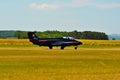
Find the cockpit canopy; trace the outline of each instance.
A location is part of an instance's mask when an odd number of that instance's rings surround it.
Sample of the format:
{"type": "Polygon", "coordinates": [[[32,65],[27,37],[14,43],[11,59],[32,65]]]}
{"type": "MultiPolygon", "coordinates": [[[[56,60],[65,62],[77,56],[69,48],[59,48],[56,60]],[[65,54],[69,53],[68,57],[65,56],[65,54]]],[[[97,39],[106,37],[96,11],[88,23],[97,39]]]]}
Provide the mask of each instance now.
{"type": "Polygon", "coordinates": [[[61,38],[65,39],[74,40],[76,39],[72,37],[65,37],[67,36],[61,38]]]}

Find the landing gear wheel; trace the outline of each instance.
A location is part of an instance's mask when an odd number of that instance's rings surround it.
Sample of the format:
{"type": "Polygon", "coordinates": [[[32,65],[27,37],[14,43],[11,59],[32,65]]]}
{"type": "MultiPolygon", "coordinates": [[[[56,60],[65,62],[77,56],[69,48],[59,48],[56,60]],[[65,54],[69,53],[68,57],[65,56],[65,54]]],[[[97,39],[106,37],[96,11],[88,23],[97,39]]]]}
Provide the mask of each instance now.
{"type": "Polygon", "coordinates": [[[51,46],[49,46],[49,49],[53,49],[53,47],[51,46]]]}
{"type": "Polygon", "coordinates": [[[75,49],[76,51],[78,47],[76,45],[75,49]]]}
{"type": "Polygon", "coordinates": [[[63,50],[65,47],[66,46],[61,46],[61,50],[63,50]]]}

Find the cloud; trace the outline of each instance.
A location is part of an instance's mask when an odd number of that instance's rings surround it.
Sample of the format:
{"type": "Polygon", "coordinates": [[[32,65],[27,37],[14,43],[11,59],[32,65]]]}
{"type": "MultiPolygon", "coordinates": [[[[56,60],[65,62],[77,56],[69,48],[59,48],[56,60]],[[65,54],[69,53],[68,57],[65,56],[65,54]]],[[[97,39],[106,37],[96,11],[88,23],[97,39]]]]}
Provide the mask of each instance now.
{"type": "Polygon", "coordinates": [[[91,7],[104,8],[113,8],[120,7],[120,3],[111,3],[101,4],[94,2],[93,2],[90,0],[74,0],[70,3],[67,4],[70,4],[69,7],[84,7],[88,6],[91,7]]]}
{"type": "Polygon", "coordinates": [[[94,4],[93,6],[100,8],[113,8],[120,7],[120,3],[111,3],[109,4],[94,4]]]}
{"type": "Polygon", "coordinates": [[[42,10],[43,9],[55,9],[67,7],[78,7],[78,8],[82,7],[86,7],[86,6],[90,7],[103,8],[101,9],[105,8],[103,9],[112,8],[120,7],[120,3],[111,3],[101,4],[93,2],[92,2],[89,0],[72,0],[71,2],[67,2],[63,4],[58,4],[57,3],[55,4],[42,3],[44,4],[31,3],[29,6],[30,8],[34,8],[42,10]]]}
{"type": "Polygon", "coordinates": [[[55,9],[59,8],[59,5],[52,4],[48,4],[44,3],[45,4],[39,4],[33,3],[29,5],[31,9],[32,8],[41,9],[45,9],[50,8],[51,9],[55,9]]]}

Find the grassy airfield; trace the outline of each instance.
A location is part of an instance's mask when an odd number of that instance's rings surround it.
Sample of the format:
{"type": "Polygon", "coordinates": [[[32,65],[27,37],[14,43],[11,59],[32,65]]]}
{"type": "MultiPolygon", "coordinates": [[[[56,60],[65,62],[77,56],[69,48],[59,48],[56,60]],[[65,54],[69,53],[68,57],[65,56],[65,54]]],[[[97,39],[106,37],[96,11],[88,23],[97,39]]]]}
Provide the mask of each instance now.
{"type": "Polygon", "coordinates": [[[83,45],[78,48],[78,50],[74,50],[74,47],[66,47],[65,50],[60,50],[60,48],[55,46],[53,50],[50,50],[46,47],[40,47],[32,45],[28,40],[7,40],[1,39],[0,42],[0,80],[120,80],[120,41],[111,41],[101,40],[103,41],[97,40],[82,40],[83,44],[83,45]]]}

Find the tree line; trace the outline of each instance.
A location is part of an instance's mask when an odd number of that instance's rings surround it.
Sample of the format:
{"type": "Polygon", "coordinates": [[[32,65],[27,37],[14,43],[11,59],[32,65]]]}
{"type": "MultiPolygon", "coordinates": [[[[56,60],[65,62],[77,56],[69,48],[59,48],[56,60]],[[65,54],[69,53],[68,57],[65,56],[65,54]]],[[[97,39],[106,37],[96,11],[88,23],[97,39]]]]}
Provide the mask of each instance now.
{"type": "MultiPolygon", "coordinates": [[[[40,31],[35,34],[41,38],[54,38],[58,37],[69,36],[73,37],[77,39],[86,39],[101,40],[108,40],[108,35],[103,32],[88,31],[86,31],[80,32],[76,30],[74,31],[69,32],[63,31],[46,31],[40,32],[40,31]]],[[[14,35],[14,37],[18,38],[19,39],[24,39],[28,38],[27,31],[16,31],[14,35]]]]}
{"type": "MultiPolygon", "coordinates": [[[[74,31],[69,32],[63,31],[45,31],[41,32],[43,31],[39,31],[35,34],[41,38],[54,38],[58,37],[69,36],[73,37],[77,39],[86,39],[101,40],[108,40],[108,35],[107,35],[103,32],[88,31],[85,31],[81,32],[76,30],[74,31]]],[[[28,39],[28,37],[27,32],[29,31],[0,31],[0,38],[11,38],[24,39],[28,39]]]]}

